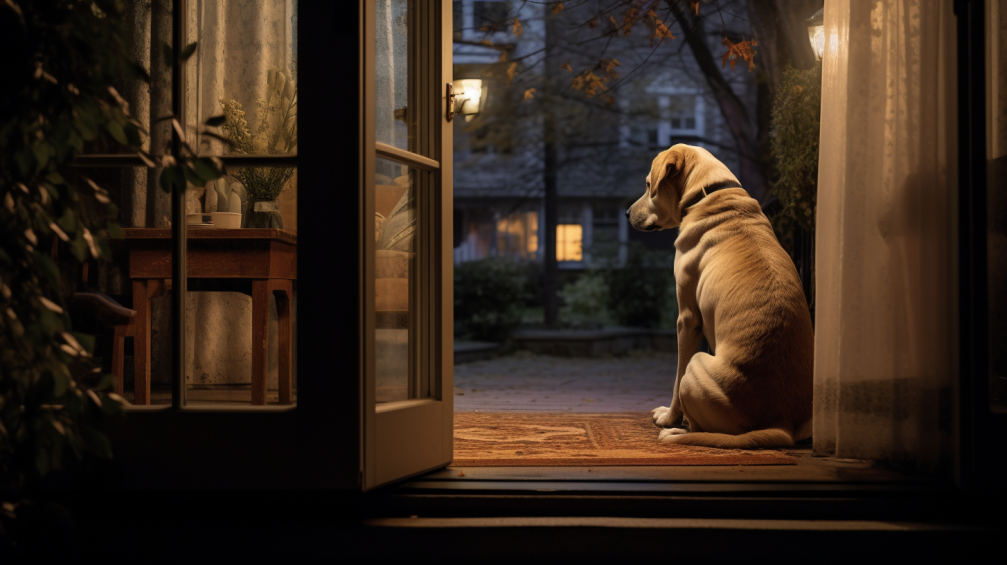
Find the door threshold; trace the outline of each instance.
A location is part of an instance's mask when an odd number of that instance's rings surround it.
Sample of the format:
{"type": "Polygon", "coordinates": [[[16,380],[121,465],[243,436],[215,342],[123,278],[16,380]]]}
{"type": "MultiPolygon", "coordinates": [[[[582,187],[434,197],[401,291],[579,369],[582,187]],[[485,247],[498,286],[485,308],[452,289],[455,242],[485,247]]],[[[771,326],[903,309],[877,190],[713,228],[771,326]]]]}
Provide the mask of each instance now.
{"type": "Polygon", "coordinates": [[[709,465],[573,466],[449,466],[421,475],[413,480],[446,482],[499,481],[554,481],[627,482],[728,483],[745,482],[826,484],[855,483],[864,484],[871,483],[892,484],[903,483],[918,484],[935,483],[937,478],[911,475],[880,467],[872,461],[813,456],[810,449],[793,449],[786,452],[796,460],[794,465],[709,465]]]}

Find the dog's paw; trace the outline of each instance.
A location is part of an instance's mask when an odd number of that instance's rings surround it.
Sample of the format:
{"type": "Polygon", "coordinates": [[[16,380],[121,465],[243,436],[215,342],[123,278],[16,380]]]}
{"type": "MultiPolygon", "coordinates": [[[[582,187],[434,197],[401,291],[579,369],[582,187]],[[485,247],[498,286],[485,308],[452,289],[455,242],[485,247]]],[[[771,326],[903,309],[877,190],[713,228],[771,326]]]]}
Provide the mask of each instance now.
{"type": "Polygon", "coordinates": [[[659,427],[666,428],[672,424],[670,407],[662,406],[652,410],[652,419],[655,425],[659,427]]]}
{"type": "Polygon", "coordinates": [[[658,440],[662,442],[669,442],[673,440],[668,439],[674,436],[690,433],[687,429],[681,428],[671,428],[662,430],[659,434],[658,440]]]}

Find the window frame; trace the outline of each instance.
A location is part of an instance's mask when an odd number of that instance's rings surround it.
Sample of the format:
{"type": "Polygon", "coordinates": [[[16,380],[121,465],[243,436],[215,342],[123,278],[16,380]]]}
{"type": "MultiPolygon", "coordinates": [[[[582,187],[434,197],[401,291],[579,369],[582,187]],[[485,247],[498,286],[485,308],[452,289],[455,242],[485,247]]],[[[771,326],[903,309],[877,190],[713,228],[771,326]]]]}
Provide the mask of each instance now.
{"type": "MultiPolygon", "coordinates": [[[[323,261],[301,261],[298,267],[298,303],[322,305],[302,309],[294,322],[299,329],[295,352],[299,374],[316,376],[298,380],[298,404],[291,406],[185,407],[179,391],[184,383],[184,309],[176,306],[185,303],[185,239],[184,192],[172,197],[173,260],[172,367],[174,393],[172,406],[132,406],[124,418],[104,422],[116,455],[104,482],[126,492],[177,489],[205,492],[212,489],[359,488],[361,477],[360,368],[361,280],[348,277],[338,281],[342,292],[334,296],[331,266],[323,261]],[[338,315],[347,310],[338,303],[348,297],[357,297],[357,316],[338,315]]],[[[325,79],[308,73],[298,80],[298,113],[322,118],[299,121],[299,143],[297,155],[261,155],[221,156],[225,166],[297,166],[299,186],[332,186],[332,169],[340,170],[340,179],[356,187],[362,178],[363,152],[358,143],[365,103],[356,88],[340,89],[335,95],[325,79]],[[359,133],[343,147],[332,142],[332,131],[359,133]]],[[[360,196],[353,191],[313,190],[310,207],[298,198],[298,254],[305,257],[331,257],[333,240],[359,242],[345,257],[360,270],[360,196]],[[333,210],[352,212],[334,223],[333,210]]],[[[325,68],[331,64],[331,51],[309,48],[323,37],[331,50],[360,55],[360,4],[297,2],[299,61],[300,68],[325,68]],[[332,27],[335,21],[352,21],[358,25],[332,27]]],[[[74,161],[76,167],[121,167],[144,166],[138,157],[126,155],[81,155],[74,161]]],[[[176,55],[187,42],[185,24],[187,0],[173,0],[173,50],[176,55]]],[[[173,114],[183,115],[184,73],[177,62],[173,69],[173,114]]],[[[362,55],[343,60],[348,83],[363,84],[362,55]]]]}

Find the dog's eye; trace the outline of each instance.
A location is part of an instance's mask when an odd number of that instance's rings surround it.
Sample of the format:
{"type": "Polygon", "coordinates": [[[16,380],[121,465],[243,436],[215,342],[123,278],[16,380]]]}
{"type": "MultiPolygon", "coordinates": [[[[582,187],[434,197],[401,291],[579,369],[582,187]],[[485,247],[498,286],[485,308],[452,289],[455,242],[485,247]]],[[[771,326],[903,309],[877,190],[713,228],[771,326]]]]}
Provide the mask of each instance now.
{"type": "Polygon", "coordinates": [[[648,180],[646,183],[646,186],[649,190],[650,186],[650,182],[648,180]]]}

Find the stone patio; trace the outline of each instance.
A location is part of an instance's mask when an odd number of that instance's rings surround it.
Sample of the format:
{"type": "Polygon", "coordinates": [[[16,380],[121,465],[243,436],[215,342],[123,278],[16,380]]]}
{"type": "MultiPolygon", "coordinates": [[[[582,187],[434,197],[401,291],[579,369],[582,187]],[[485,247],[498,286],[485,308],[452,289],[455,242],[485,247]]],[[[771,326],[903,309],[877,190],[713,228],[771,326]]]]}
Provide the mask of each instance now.
{"type": "Polygon", "coordinates": [[[559,411],[603,413],[608,412],[647,411],[670,402],[673,389],[677,360],[676,354],[650,351],[633,351],[629,356],[613,358],[573,358],[538,355],[523,351],[492,359],[455,365],[455,411],[559,411]]]}

